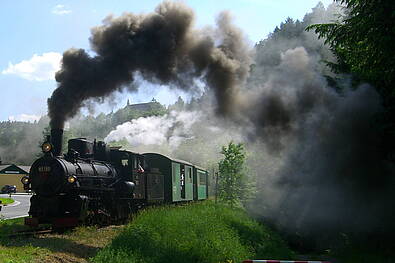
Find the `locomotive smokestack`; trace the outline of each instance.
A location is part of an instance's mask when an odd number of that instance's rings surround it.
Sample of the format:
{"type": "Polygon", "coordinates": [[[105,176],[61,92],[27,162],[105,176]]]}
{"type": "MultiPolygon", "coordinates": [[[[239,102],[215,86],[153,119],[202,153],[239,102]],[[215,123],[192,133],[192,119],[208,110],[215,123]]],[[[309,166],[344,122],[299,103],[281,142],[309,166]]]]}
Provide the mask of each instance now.
{"type": "Polygon", "coordinates": [[[54,156],[58,156],[61,154],[62,148],[63,130],[64,129],[57,129],[53,128],[52,130],[51,128],[51,142],[54,148],[53,151],[54,156]]]}

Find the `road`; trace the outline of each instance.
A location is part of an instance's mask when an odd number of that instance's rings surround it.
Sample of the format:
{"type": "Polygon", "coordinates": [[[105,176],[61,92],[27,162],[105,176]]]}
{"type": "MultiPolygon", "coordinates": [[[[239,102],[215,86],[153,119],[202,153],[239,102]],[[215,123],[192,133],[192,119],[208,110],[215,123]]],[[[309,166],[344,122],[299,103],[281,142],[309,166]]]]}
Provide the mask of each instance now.
{"type": "MultiPolygon", "coordinates": [[[[26,216],[28,215],[28,211],[30,206],[30,201],[31,195],[21,194],[14,194],[10,197],[16,201],[14,203],[7,206],[3,206],[1,211],[0,212],[0,217],[4,219],[8,219],[26,216]]],[[[0,197],[7,198],[10,196],[7,194],[0,194],[0,197]]]]}

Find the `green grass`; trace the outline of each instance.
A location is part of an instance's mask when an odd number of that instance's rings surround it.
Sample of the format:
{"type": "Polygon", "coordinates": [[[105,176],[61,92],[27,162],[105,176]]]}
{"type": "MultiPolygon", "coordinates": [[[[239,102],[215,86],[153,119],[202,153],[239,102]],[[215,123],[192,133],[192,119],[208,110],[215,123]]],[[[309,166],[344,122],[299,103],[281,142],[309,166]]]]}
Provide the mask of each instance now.
{"type": "MultiPolygon", "coordinates": [[[[91,227],[80,227],[64,234],[50,234],[35,238],[31,237],[9,238],[5,235],[27,228],[23,225],[23,218],[8,220],[0,220],[0,263],[54,262],[85,262],[89,260],[97,263],[112,262],[138,262],[142,263],[165,262],[197,262],[230,263],[240,262],[245,259],[295,259],[295,255],[285,244],[280,237],[265,226],[251,219],[240,209],[234,209],[211,202],[205,202],[183,206],[154,208],[143,211],[127,226],[112,226],[104,228],[91,227]]],[[[386,247],[374,247],[371,243],[362,245],[350,244],[329,252],[326,256],[337,259],[341,262],[350,263],[378,262],[383,263],[394,262],[395,254],[393,245],[386,247]]],[[[315,258],[322,258],[319,254],[315,258]]]]}
{"type": "Polygon", "coordinates": [[[228,207],[210,202],[174,207],[164,207],[149,209],[142,212],[135,218],[131,224],[114,239],[110,245],[101,251],[92,260],[96,262],[142,262],[153,263],[170,262],[175,263],[180,262],[197,262],[201,263],[210,262],[216,263],[223,262],[239,262],[246,259],[257,258],[278,258],[287,259],[292,257],[293,253],[277,235],[266,227],[248,217],[243,210],[228,207]]]}
{"type": "Polygon", "coordinates": [[[0,220],[0,263],[12,263],[16,262],[21,263],[34,262],[34,258],[38,258],[38,255],[42,255],[48,252],[40,248],[32,246],[31,244],[19,245],[13,245],[14,240],[10,240],[6,235],[19,230],[23,230],[27,228],[23,225],[24,219],[19,217],[18,219],[4,220],[0,220]]]}
{"type": "Polygon", "coordinates": [[[2,203],[0,204],[5,205],[6,205],[14,203],[14,200],[11,198],[0,198],[0,200],[2,203]]]}
{"type": "Polygon", "coordinates": [[[85,262],[96,255],[98,251],[109,243],[119,232],[122,227],[116,226],[112,226],[104,228],[90,227],[78,227],[72,231],[67,232],[63,234],[58,234],[54,233],[38,236],[40,237],[27,237],[25,236],[8,238],[6,235],[21,230],[25,230],[27,227],[23,225],[23,218],[9,220],[0,220],[0,263],[8,263],[47,262],[52,263],[65,262],[85,262]]]}
{"type": "Polygon", "coordinates": [[[18,218],[16,219],[0,220],[0,240],[2,240],[2,236],[18,231],[28,229],[24,224],[24,218],[18,218]]]}

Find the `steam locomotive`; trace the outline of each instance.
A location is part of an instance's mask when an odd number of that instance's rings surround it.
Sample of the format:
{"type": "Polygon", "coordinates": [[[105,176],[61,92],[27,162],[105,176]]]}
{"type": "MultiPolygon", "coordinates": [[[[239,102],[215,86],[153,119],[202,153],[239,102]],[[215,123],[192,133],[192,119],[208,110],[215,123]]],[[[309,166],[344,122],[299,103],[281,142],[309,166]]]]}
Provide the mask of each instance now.
{"type": "Polygon", "coordinates": [[[43,156],[35,161],[32,165],[28,176],[22,178],[24,189],[32,191],[33,195],[30,200],[29,217],[25,217],[25,224],[31,226],[37,226],[41,224],[50,224],[55,228],[62,228],[71,227],[81,224],[97,224],[104,225],[127,220],[131,214],[142,207],[155,204],[183,202],[206,199],[208,195],[208,172],[204,169],[187,162],[170,158],[161,154],[151,153],[140,154],[108,146],[102,141],[89,141],[84,138],[69,139],[67,154],[61,155],[63,129],[52,129],[51,134],[42,145],[43,156]]]}

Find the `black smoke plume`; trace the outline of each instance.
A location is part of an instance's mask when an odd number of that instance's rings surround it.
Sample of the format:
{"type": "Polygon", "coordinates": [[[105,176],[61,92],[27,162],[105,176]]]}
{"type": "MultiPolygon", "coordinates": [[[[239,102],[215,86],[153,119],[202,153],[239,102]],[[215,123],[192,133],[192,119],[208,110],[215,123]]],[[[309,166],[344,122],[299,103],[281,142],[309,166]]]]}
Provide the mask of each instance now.
{"type": "Polygon", "coordinates": [[[201,31],[193,29],[194,15],[193,11],[181,3],[163,2],[156,8],[155,12],[145,15],[136,15],[128,12],[117,18],[110,16],[103,21],[103,25],[92,29],[91,46],[97,55],[92,58],[84,49],[71,49],[64,52],[61,70],[56,74],[57,88],[48,100],[49,114],[52,128],[63,128],[65,121],[75,115],[88,99],[104,97],[116,91],[129,87],[137,88],[131,84],[134,80],[136,74],[140,74],[144,79],[154,83],[164,84],[186,90],[194,90],[194,80],[198,78],[204,81],[209,88],[213,90],[218,102],[217,113],[224,115],[232,114],[230,101],[234,99],[236,87],[244,81],[247,75],[250,62],[247,46],[240,31],[231,25],[229,15],[225,13],[220,14],[217,20],[217,29],[201,31]]]}
{"type": "Polygon", "coordinates": [[[367,236],[373,233],[379,235],[391,233],[395,230],[393,202],[393,190],[395,185],[393,164],[381,160],[379,130],[376,124],[377,113],[382,110],[380,97],[370,85],[363,85],[356,90],[346,89],[340,94],[328,86],[324,78],[316,71],[317,65],[303,47],[288,50],[282,54],[280,64],[273,68],[269,78],[252,92],[250,100],[253,107],[245,112],[245,119],[252,121],[251,138],[262,140],[263,145],[259,150],[265,150],[269,153],[259,165],[258,184],[258,195],[250,210],[259,217],[272,222],[285,232],[314,238],[316,244],[327,245],[326,241],[333,240],[333,236],[341,232],[367,236]],[[277,155],[281,158],[276,163],[272,157],[277,155]]]}

